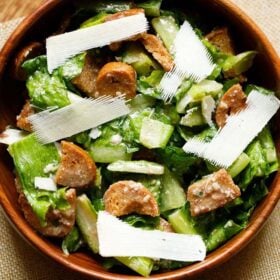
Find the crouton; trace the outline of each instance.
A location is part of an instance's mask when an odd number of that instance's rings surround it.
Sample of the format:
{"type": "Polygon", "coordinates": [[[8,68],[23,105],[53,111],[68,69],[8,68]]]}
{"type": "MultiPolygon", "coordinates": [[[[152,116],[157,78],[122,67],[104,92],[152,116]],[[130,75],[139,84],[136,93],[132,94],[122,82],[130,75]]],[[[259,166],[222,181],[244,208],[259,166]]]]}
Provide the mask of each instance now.
{"type": "Polygon", "coordinates": [[[222,52],[230,55],[234,55],[235,53],[234,49],[233,42],[229,34],[228,29],[227,27],[222,27],[224,28],[215,29],[207,35],[206,36],[205,38],[211,43],[215,46],[222,52]]]}
{"type": "Polygon", "coordinates": [[[75,87],[90,97],[94,97],[96,92],[96,79],[99,71],[101,67],[96,61],[94,61],[93,57],[88,54],[87,54],[85,59],[85,63],[83,68],[81,74],[76,77],[71,81],[75,87]]]}
{"type": "Polygon", "coordinates": [[[227,117],[230,115],[235,114],[240,111],[246,107],[246,102],[247,98],[240,84],[235,84],[237,85],[234,85],[229,89],[226,92],[222,97],[217,107],[215,114],[215,118],[216,122],[219,127],[223,127],[226,123],[227,117]]]}
{"type": "Polygon", "coordinates": [[[241,195],[239,187],[235,185],[231,177],[225,169],[220,169],[220,170],[210,175],[203,179],[196,182],[188,187],[187,194],[187,199],[190,203],[190,210],[192,216],[197,216],[214,210],[223,206],[241,195]]]}
{"type": "Polygon", "coordinates": [[[96,84],[96,97],[106,95],[115,96],[124,95],[126,99],[132,99],[136,94],[136,73],[132,66],[122,62],[110,62],[105,64],[99,72],[97,77],[96,84]]]}
{"type": "Polygon", "coordinates": [[[150,191],[140,183],[133,181],[118,181],[110,186],[104,195],[105,210],[113,215],[118,216],[129,215],[127,214],[135,213],[152,216],[152,217],[159,216],[159,208],[155,199],[150,191]]]}
{"type": "Polygon", "coordinates": [[[165,47],[162,42],[157,36],[150,34],[142,34],[140,41],[141,41],[145,48],[149,53],[151,53],[155,60],[159,62],[159,63],[163,68],[166,72],[171,71],[174,65],[172,57],[165,47]]]}
{"type": "Polygon", "coordinates": [[[17,117],[17,127],[26,131],[31,132],[32,132],[32,127],[31,123],[28,119],[28,117],[34,114],[35,114],[35,110],[32,107],[29,100],[27,100],[20,113],[17,117]]]}
{"type": "Polygon", "coordinates": [[[74,144],[66,141],[62,141],[62,157],[61,162],[58,169],[56,173],[55,180],[57,184],[68,187],[76,188],[80,188],[88,186],[92,182],[93,182],[96,176],[96,166],[93,160],[85,150],[74,144]]]}

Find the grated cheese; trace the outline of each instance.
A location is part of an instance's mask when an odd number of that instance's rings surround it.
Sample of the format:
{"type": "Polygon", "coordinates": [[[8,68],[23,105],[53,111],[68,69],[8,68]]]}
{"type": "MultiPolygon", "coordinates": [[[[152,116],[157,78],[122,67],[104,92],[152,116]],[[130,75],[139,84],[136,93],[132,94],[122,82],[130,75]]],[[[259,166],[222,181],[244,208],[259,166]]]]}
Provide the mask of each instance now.
{"type": "Polygon", "coordinates": [[[156,230],[145,230],[133,227],[104,211],[98,212],[97,228],[99,243],[99,252],[102,257],[132,257],[134,256],[156,258],[181,261],[203,261],[206,255],[206,247],[200,235],[193,235],[173,233],[156,230]]]}

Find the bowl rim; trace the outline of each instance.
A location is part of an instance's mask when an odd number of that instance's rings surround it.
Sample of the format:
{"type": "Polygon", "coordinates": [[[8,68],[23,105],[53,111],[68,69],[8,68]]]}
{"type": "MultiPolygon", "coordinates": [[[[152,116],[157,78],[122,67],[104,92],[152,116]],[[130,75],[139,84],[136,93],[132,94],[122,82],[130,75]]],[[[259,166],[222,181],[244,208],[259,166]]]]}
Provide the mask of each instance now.
{"type": "MultiPolygon", "coordinates": [[[[280,171],[278,171],[271,186],[272,190],[269,193],[258,206],[258,214],[251,219],[248,226],[238,234],[223,245],[208,255],[206,259],[202,262],[196,263],[189,266],[168,272],[153,274],[148,279],[181,279],[196,276],[201,273],[210,270],[227,261],[245,247],[261,229],[275,207],[280,197],[280,171]]],[[[52,250],[48,250],[49,246],[45,242],[42,237],[29,227],[26,226],[26,222],[24,218],[19,216],[8,200],[4,195],[4,186],[0,184],[0,205],[4,211],[5,216],[7,217],[10,223],[23,238],[30,244],[46,256],[67,268],[71,270],[92,278],[108,280],[117,279],[144,279],[140,276],[133,276],[108,272],[102,272],[90,270],[73,263],[52,250]]],[[[48,0],[43,3],[31,14],[22,21],[8,39],[0,52],[0,80],[12,52],[18,44],[24,35],[31,27],[30,22],[34,22],[66,0],[48,0]]],[[[229,12],[239,17],[239,20],[249,28],[251,32],[255,34],[264,48],[268,57],[272,58],[274,70],[280,82],[280,59],[272,45],[264,34],[252,19],[248,16],[238,7],[230,1],[226,0],[214,0],[214,2],[229,12]]],[[[278,91],[280,88],[277,84],[278,91]]]]}

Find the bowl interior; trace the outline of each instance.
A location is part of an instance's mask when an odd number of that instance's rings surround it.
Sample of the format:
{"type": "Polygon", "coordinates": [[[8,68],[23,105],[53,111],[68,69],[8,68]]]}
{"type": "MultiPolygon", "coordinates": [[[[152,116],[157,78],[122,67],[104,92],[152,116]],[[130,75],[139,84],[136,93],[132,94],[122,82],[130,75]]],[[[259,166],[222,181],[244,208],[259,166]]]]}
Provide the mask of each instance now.
{"type": "MultiPolygon", "coordinates": [[[[278,91],[280,90],[280,66],[279,59],[265,37],[258,29],[241,11],[225,0],[216,0],[208,1],[198,0],[196,1],[168,1],[175,7],[179,7],[183,10],[198,13],[203,15],[204,28],[209,30],[217,24],[221,26],[225,25],[230,26],[238,51],[254,49],[259,52],[253,69],[248,73],[253,83],[278,91]]],[[[15,81],[11,78],[9,73],[10,63],[17,50],[27,42],[37,40],[42,41],[53,32],[61,17],[61,11],[65,12],[73,10],[72,4],[68,1],[52,0],[47,2],[35,13],[23,22],[7,43],[0,56],[0,132],[8,125],[14,125],[18,114],[23,104],[25,95],[24,83],[15,81]]],[[[6,214],[16,228],[26,240],[48,256],[69,268],[82,273],[86,276],[93,277],[100,279],[139,278],[134,276],[129,276],[130,272],[126,271],[111,273],[107,272],[98,261],[98,257],[94,256],[90,253],[76,253],[66,257],[62,254],[59,244],[55,241],[41,237],[34,232],[24,219],[17,202],[17,194],[14,183],[13,165],[5,147],[0,145],[0,201],[6,214]]],[[[184,278],[196,275],[202,271],[224,262],[246,245],[259,230],[277,202],[280,194],[280,176],[276,175],[274,180],[270,187],[270,193],[259,205],[253,214],[249,227],[227,243],[209,255],[205,261],[171,272],[151,275],[152,279],[175,279],[184,278]]],[[[277,125],[280,121],[279,113],[275,118],[274,138],[280,144],[277,125]]]]}

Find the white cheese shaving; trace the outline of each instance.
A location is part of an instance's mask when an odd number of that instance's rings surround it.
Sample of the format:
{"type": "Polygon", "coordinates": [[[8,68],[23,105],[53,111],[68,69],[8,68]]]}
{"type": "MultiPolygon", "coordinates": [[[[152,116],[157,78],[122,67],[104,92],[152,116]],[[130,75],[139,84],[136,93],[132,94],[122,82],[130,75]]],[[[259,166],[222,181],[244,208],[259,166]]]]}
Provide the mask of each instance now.
{"type": "Polygon", "coordinates": [[[155,258],[182,261],[203,261],[206,255],[206,247],[200,235],[194,235],[180,234],[160,231],[158,230],[145,230],[133,227],[104,211],[98,212],[97,228],[99,243],[99,252],[102,257],[130,257],[137,256],[155,258]]]}
{"type": "Polygon", "coordinates": [[[35,177],[34,182],[35,188],[42,190],[52,191],[56,191],[57,190],[57,186],[53,179],[52,178],[40,177],[35,177]]]}
{"type": "Polygon", "coordinates": [[[91,49],[105,46],[115,42],[125,40],[137,34],[142,33],[148,30],[148,22],[143,12],[136,15],[125,17],[100,24],[94,26],[55,36],[49,37],[46,42],[47,53],[48,71],[51,73],[55,69],[65,63],[66,60],[71,57],[84,51],[91,49]]]}
{"type": "Polygon", "coordinates": [[[171,71],[166,73],[163,77],[160,84],[160,90],[162,93],[162,99],[165,101],[170,101],[176,93],[177,89],[185,78],[193,79],[195,82],[199,82],[203,80],[213,72],[215,65],[209,52],[195,32],[189,22],[185,21],[178,32],[175,38],[173,47],[174,57],[174,62],[175,66],[171,71]]]}
{"type": "Polygon", "coordinates": [[[40,142],[44,144],[51,143],[61,139],[69,137],[86,130],[93,128],[129,113],[129,109],[126,105],[123,97],[114,97],[105,96],[97,99],[84,99],[52,112],[47,110],[29,117],[29,120],[36,135],[40,142]]]}
{"type": "Polygon", "coordinates": [[[238,113],[230,116],[227,119],[226,125],[221,129],[220,129],[211,142],[206,143],[199,139],[195,138],[190,139],[184,146],[183,148],[185,152],[195,154],[208,160],[214,164],[223,167],[228,168],[245,149],[248,145],[259,133],[277,111],[280,105],[280,101],[273,95],[265,95],[255,90],[252,90],[247,99],[247,105],[245,109],[238,113]]]}
{"type": "Polygon", "coordinates": [[[6,128],[6,130],[1,133],[0,136],[0,143],[8,145],[10,145],[20,140],[26,136],[27,134],[27,133],[17,129],[6,128]]]}

